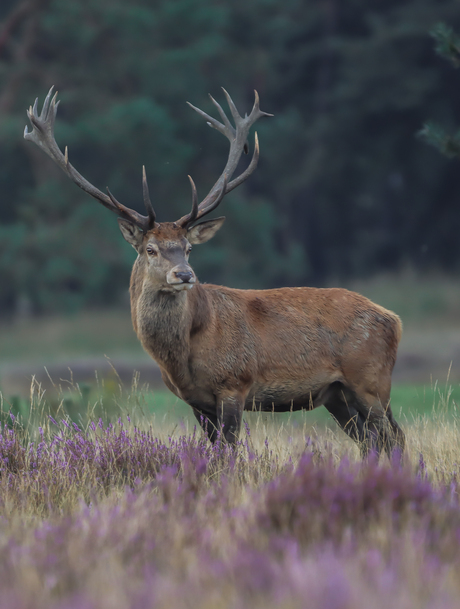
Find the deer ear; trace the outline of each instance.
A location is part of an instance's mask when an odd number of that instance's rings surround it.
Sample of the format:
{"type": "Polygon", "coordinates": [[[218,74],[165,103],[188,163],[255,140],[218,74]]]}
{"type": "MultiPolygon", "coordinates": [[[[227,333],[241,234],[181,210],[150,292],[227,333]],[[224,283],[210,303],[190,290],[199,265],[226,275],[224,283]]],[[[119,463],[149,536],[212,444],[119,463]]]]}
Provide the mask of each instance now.
{"type": "Polygon", "coordinates": [[[143,240],[143,231],[138,227],[134,224],[129,221],[119,218],[118,221],[120,229],[125,240],[133,246],[137,252],[143,240]]]}
{"type": "Polygon", "coordinates": [[[199,244],[204,243],[211,239],[215,234],[221,227],[225,221],[225,217],[220,217],[215,219],[205,221],[194,226],[187,231],[187,238],[190,244],[199,244]]]}

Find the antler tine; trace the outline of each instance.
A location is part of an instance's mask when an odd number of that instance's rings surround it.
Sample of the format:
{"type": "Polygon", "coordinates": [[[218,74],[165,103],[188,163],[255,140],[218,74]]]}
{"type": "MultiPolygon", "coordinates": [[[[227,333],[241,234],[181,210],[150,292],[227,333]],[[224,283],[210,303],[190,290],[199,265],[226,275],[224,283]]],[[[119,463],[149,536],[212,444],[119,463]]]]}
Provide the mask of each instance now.
{"type": "Polygon", "coordinates": [[[264,112],[260,110],[260,102],[258,92],[254,89],[255,99],[252,111],[251,110],[251,115],[254,114],[252,113],[257,114],[257,118],[264,116],[269,117],[273,117],[274,115],[273,114],[264,112]]]}
{"type": "MultiPolygon", "coordinates": [[[[198,205],[198,213],[195,220],[199,219],[217,207],[224,195],[238,186],[248,178],[256,168],[259,157],[259,147],[257,133],[255,137],[255,147],[252,159],[248,167],[238,177],[230,182],[231,178],[237,167],[243,151],[247,151],[247,138],[251,127],[258,119],[264,116],[274,116],[260,110],[258,94],[255,90],[255,100],[251,113],[243,118],[239,113],[232,99],[227,91],[223,89],[235,126],[233,127],[225,112],[217,101],[211,95],[210,97],[222,120],[222,123],[188,102],[187,103],[206,120],[209,125],[217,130],[228,138],[230,142],[229,156],[223,172],[203,201],[198,205]]],[[[180,221],[188,225],[192,222],[185,215],[180,221]]]]}
{"type": "Polygon", "coordinates": [[[224,93],[233,118],[236,124],[241,121],[243,120],[238,111],[232,99],[227,91],[222,86],[222,90],[224,93]]]}
{"type": "Polygon", "coordinates": [[[177,220],[176,223],[180,226],[186,227],[193,223],[196,220],[198,212],[198,199],[197,190],[194,182],[191,176],[189,174],[187,179],[189,179],[192,191],[192,208],[190,213],[177,220]]]}
{"type": "Polygon", "coordinates": [[[225,131],[225,127],[217,120],[206,113],[189,102],[185,102],[201,116],[204,118],[209,126],[214,128],[225,135],[226,135],[225,131]]]}
{"type": "Polygon", "coordinates": [[[145,207],[147,211],[151,226],[153,227],[155,224],[156,215],[149,195],[149,191],[146,174],[145,166],[143,166],[143,176],[142,180],[143,186],[143,198],[145,207]]]}
{"type": "MultiPolygon", "coordinates": [[[[255,133],[255,145],[253,155],[250,163],[244,172],[230,182],[228,183],[225,175],[225,190],[224,187],[218,192],[217,197],[218,203],[220,203],[224,196],[230,192],[246,180],[254,171],[258,165],[259,155],[259,143],[257,133],[255,133]]],[[[197,219],[209,213],[218,206],[215,201],[212,200],[206,207],[201,209],[197,219]]]]}
{"type": "Polygon", "coordinates": [[[114,196],[111,192],[109,188],[110,187],[106,187],[107,193],[109,197],[111,202],[116,209],[116,211],[121,213],[123,210],[123,206],[114,196]]]}
{"type": "Polygon", "coordinates": [[[251,125],[257,120],[264,116],[271,117],[275,116],[273,114],[267,113],[260,110],[260,102],[258,93],[255,89],[254,92],[255,98],[254,102],[253,107],[249,116],[245,115],[244,119],[241,117],[232,99],[227,91],[223,88],[222,88],[233,116],[235,123],[240,122],[244,124],[247,120],[251,125]]]}
{"type": "Polygon", "coordinates": [[[198,212],[198,199],[197,190],[194,182],[191,176],[189,175],[188,177],[191,185],[192,191],[192,209],[190,213],[190,222],[192,222],[196,219],[198,212]]]}
{"type": "Polygon", "coordinates": [[[24,139],[32,141],[42,149],[70,178],[80,188],[119,216],[132,222],[145,232],[153,227],[155,219],[152,206],[148,216],[144,216],[118,202],[111,193],[107,195],[99,190],[85,179],[71,164],[68,159],[68,148],[63,155],[55,140],[54,131],[54,125],[59,101],[57,101],[57,92],[53,95],[53,87],[51,87],[44,101],[41,113],[38,115],[38,97],[35,101],[34,106],[29,108],[27,112],[32,128],[31,132],[25,126],[24,139]]]}
{"type": "Polygon", "coordinates": [[[228,184],[226,190],[226,194],[231,191],[238,186],[243,182],[253,173],[256,168],[258,164],[259,156],[259,145],[257,133],[255,133],[255,145],[253,155],[250,163],[246,170],[236,178],[229,183],[228,184]]]}
{"type": "MultiPolygon", "coordinates": [[[[210,99],[217,109],[219,113],[228,132],[229,133],[234,137],[235,133],[235,129],[231,124],[223,109],[220,104],[216,101],[212,95],[209,95],[210,99]]],[[[227,135],[227,133],[224,134],[227,135]]]]}
{"type": "Polygon", "coordinates": [[[215,197],[212,201],[208,203],[207,207],[199,210],[196,220],[200,218],[214,210],[220,203],[225,195],[228,191],[228,178],[226,174],[224,174],[221,189],[213,196],[215,197]]]}

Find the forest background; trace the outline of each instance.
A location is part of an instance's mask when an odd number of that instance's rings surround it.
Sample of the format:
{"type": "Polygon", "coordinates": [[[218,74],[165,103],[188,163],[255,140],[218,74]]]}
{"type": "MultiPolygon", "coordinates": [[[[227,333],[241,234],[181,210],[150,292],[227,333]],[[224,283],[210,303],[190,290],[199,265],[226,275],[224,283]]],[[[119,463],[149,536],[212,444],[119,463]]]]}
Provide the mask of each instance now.
{"type": "Polygon", "coordinates": [[[0,315],[70,312],[86,307],[111,307],[125,300],[129,275],[135,253],[121,238],[115,218],[71,183],[40,150],[22,139],[27,108],[38,96],[41,103],[51,85],[56,85],[61,100],[55,136],[62,148],[68,144],[71,161],[85,177],[102,190],[108,185],[119,201],[142,212],[141,169],[145,164],[159,221],[171,221],[189,211],[191,198],[187,176],[190,172],[203,196],[221,173],[227,154],[227,143],[185,104],[185,100],[213,113],[207,92],[223,103],[222,85],[230,92],[241,112],[251,110],[255,88],[260,93],[262,110],[276,115],[257,124],[261,145],[261,163],[252,178],[225,200],[221,212],[227,216],[226,228],[208,245],[194,250],[193,264],[202,280],[243,288],[288,285],[325,285],[410,268],[417,272],[440,271],[455,275],[460,269],[460,214],[458,210],[458,164],[443,157],[416,136],[428,119],[452,131],[460,122],[460,78],[451,65],[435,54],[429,33],[440,21],[460,30],[460,3],[456,0],[349,0],[285,1],[135,0],[25,0],[2,0],[0,14],[0,315]]]}
{"type": "Polygon", "coordinates": [[[460,0],[59,0],[0,0],[0,549],[0,606],[5,607],[264,607],[327,607],[458,607],[459,546],[460,262],[459,163],[427,145],[426,138],[454,156],[460,152],[460,44],[447,33],[436,42],[430,34],[440,22],[460,33],[460,0]],[[227,223],[211,242],[192,251],[191,261],[201,280],[245,288],[287,285],[343,285],[355,288],[402,316],[404,332],[393,377],[392,410],[407,435],[407,467],[399,468],[396,461],[357,463],[358,451],[323,408],[304,413],[247,413],[239,449],[235,453],[218,444],[212,447],[196,432],[193,411],[162,389],[152,361],[143,351],[130,325],[127,286],[135,252],[121,237],[115,217],[71,183],[43,152],[23,138],[27,109],[38,96],[40,106],[52,84],[60,93],[56,141],[69,147],[71,163],[101,191],[108,185],[119,201],[142,212],[141,167],[145,165],[159,222],[175,220],[190,210],[191,196],[187,174],[191,174],[203,196],[224,168],[228,143],[185,104],[186,100],[214,114],[207,92],[224,103],[221,85],[229,91],[241,112],[250,111],[257,88],[263,110],[275,116],[257,122],[262,152],[258,170],[220,205],[227,223]],[[448,62],[434,50],[444,45],[448,62]]]}

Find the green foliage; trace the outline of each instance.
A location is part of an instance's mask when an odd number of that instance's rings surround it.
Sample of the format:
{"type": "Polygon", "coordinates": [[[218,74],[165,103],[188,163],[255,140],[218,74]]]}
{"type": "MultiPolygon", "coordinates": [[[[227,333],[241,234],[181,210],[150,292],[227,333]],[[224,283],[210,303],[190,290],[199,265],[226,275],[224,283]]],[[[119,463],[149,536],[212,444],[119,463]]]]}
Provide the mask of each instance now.
{"type": "Polygon", "coordinates": [[[129,275],[129,263],[120,259],[116,252],[116,232],[108,230],[105,213],[85,199],[76,207],[72,207],[69,200],[59,192],[58,184],[51,182],[45,182],[27,194],[29,205],[23,208],[23,218],[14,223],[0,227],[0,274],[6,279],[0,283],[0,305],[41,312],[54,312],[60,310],[72,312],[87,304],[111,304],[123,288],[120,278],[124,279],[126,288],[129,275]]]}
{"type": "MultiPolygon", "coordinates": [[[[302,3],[297,0],[218,3],[208,0],[155,1],[33,0],[0,41],[0,309],[14,314],[26,301],[34,311],[74,310],[82,306],[113,303],[125,293],[132,252],[118,234],[115,218],[72,186],[40,151],[21,138],[26,119],[24,109],[38,96],[41,102],[52,83],[61,91],[56,136],[61,147],[68,144],[71,163],[102,191],[107,186],[124,204],[141,210],[141,167],[145,164],[159,221],[173,220],[189,210],[190,194],[186,174],[192,174],[203,197],[223,169],[229,144],[186,106],[186,99],[210,112],[216,111],[206,97],[208,91],[221,101],[220,85],[230,91],[242,113],[251,109],[254,88],[260,92],[262,108],[276,116],[257,125],[262,149],[259,168],[250,181],[226,198],[222,210],[228,219],[224,230],[193,259],[200,279],[242,287],[318,283],[400,268],[408,264],[418,269],[437,267],[450,271],[459,271],[460,249],[455,170],[420,145],[413,136],[426,115],[455,125],[460,100],[458,88],[432,53],[426,32],[438,21],[449,23],[449,28],[438,26],[434,32],[441,52],[458,61],[458,40],[452,32],[460,26],[460,10],[457,0],[425,0],[331,3],[302,3]]],[[[443,149],[457,155],[459,135],[431,134],[443,149]]],[[[7,23],[17,6],[8,0],[0,6],[0,19],[7,23]]]]}
{"type": "Polygon", "coordinates": [[[193,428],[196,422],[190,407],[165,389],[156,389],[152,390],[147,387],[139,387],[135,376],[132,386],[126,390],[113,372],[103,378],[98,378],[98,383],[70,383],[63,386],[59,384],[45,391],[39,383],[32,381],[29,399],[19,395],[10,396],[0,393],[0,425],[19,426],[28,434],[33,435],[39,425],[51,418],[68,420],[86,429],[89,423],[101,419],[108,423],[115,423],[119,418],[128,414],[131,419],[138,422],[155,421],[159,424],[167,423],[175,426],[182,421],[193,428]]]}
{"type": "Polygon", "coordinates": [[[460,157],[460,130],[453,135],[446,132],[441,126],[436,123],[431,122],[427,122],[419,133],[419,136],[427,142],[436,148],[443,154],[449,158],[460,157]]]}
{"type": "Polygon", "coordinates": [[[254,197],[249,201],[236,193],[232,198],[231,211],[221,232],[219,241],[214,240],[201,247],[196,247],[193,252],[193,264],[200,268],[206,280],[241,288],[263,288],[269,285],[297,284],[308,271],[308,261],[302,247],[297,242],[288,242],[284,250],[274,240],[282,235],[283,227],[269,201],[254,197]],[[227,255],[232,250],[232,256],[227,255]]]}
{"type": "MultiPolygon", "coordinates": [[[[443,154],[449,158],[460,157],[460,130],[453,134],[450,134],[438,124],[434,122],[427,122],[418,134],[423,139],[429,144],[435,147],[443,154]]],[[[431,32],[432,37],[436,40],[436,45],[435,49],[438,54],[451,62],[456,69],[460,66],[460,39],[454,32],[454,30],[443,23],[438,23],[431,32]]]]}
{"type": "Polygon", "coordinates": [[[445,23],[438,23],[430,33],[436,42],[435,51],[441,56],[451,61],[455,68],[460,67],[460,37],[457,36],[452,28],[448,27],[445,23]]]}

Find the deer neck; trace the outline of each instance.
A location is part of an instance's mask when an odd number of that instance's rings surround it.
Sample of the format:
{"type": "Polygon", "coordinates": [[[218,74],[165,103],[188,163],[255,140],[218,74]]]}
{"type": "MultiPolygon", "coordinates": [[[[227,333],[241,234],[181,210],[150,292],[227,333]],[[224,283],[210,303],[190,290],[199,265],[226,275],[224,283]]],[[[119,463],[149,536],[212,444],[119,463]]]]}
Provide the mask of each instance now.
{"type": "Polygon", "coordinates": [[[193,337],[205,324],[208,317],[209,303],[205,290],[200,284],[196,284],[192,289],[175,293],[161,291],[145,278],[140,282],[139,269],[134,268],[130,285],[132,319],[134,328],[144,348],[154,360],[174,378],[178,381],[186,373],[192,348],[193,337]]]}
{"type": "Polygon", "coordinates": [[[189,304],[186,292],[174,293],[168,293],[147,288],[143,289],[137,304],[137,317],[138,335],[146,351],[161,365],[168,367],[181,364],[187,359],[189,350],[190,320],[189,304]]]}

